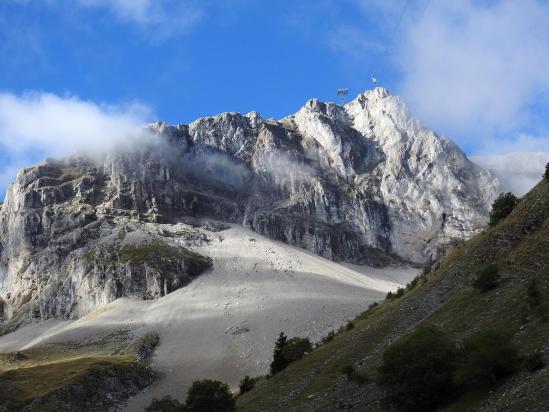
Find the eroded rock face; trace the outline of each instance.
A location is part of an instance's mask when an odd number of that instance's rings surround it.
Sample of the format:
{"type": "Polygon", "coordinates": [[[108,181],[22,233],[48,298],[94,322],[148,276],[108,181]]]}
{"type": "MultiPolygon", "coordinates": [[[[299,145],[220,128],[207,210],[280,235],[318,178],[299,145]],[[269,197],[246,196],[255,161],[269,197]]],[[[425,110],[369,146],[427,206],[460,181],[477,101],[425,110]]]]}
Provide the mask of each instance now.
{"type": "Polygon", "coordinates": [[[304,248],[329,259],[378,265],[398,261],[421,263],[434,259],[451,244],[470,236],[485,224],[489,207],[499,188],[494,176],[474,165],[454,143],[422,127],[410,114],[403,100],[378,87],[343,106],[311,100],[295,114],[279,121],[261,119],[259,114],[224,113],[185,125],[169,126],[161,122],[148,126],[153,136],[92,159],[82,155],[48,162],[22,171],[10,187],[0,214],[0,291],[5,318],[28,304],[43,317],[58,316],[75,317],[124,295],[160,296],[179,287],[208,266],[209,262],[154,230],[155,223],[180,223],[183,217],[209,217],[220,221],[241,223],[259,233],[304,248]],[[155,248],[168,254],[162,261],[147,253],[155,248]],[[141,248],[146,258],[128,252],[128,248],[141,248]],[[120,233],[134,233],[126,240],[120,233]]]}
{"type": "Polygon", "coordinates": [[[0,304],[3,319],[9,319],[18,309],[27,308],[33,316],[75,318],[123,296],[138,296],[148,299],[162,296],[183,286],[212,264],[209,259],[192,252],[184,246],[171,242],[169,237],[157,235],[154,227],[145,228],[135,207],[121,208],[120,192],[103,170],[89,160],[68,159],[61,161],[52,161],[21,171],[13,185],[8,190],[5,206],[0,213],[1,252],[0,275],[0,304]]]}

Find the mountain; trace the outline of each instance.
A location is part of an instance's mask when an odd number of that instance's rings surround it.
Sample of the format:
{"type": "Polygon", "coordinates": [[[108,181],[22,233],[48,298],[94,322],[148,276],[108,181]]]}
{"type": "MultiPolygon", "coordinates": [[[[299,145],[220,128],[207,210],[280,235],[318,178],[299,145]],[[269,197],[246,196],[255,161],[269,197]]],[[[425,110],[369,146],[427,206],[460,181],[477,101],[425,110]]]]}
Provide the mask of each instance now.
{"type": "MultiPolygon", "coordinates": [[[[385,410],[383,389],[377,382],[376,375],[385,358],[384,354],[391,345],[407,342],[419,332],[432,327],[447,336],[451,345],[465,352],[480,347],[482,351],[468,367],[478,381],[446,398],[446,404],[437,405],[441,411],[544,411],[549,409],[549,329],[546,322],[549,317],[549,179],[544,179],[524,197],[508,217],[457,247],[428,274],[421,276],[395,297],[388,297],[381,305],[371,307],[353,321],[354,328],[341,331],[329,342],[321,346],[270,379],[260,381],[254,389],[238,398],[238,411],[268,411],[289,410],[320,411],[349,410],[372,411],[385,410]],[[474,287],[476,278],[491,264],[497,265],[500,277],[491,289],[482,291],[474,287]],[[516,349],[523,363],[505,371],[484,372],[491,362],[497,365],[512,361],[510,354],[500,351],[510,345],[516,349]],[[495,332],[496,340],[486,340],[486,334],[495,332]],[[476,336],[485,336],[472,344],[467,344],[476,336]]],[[[442,369],[425,376],[424,387],[436,383],[437,375],[442,380],[442,369]]],[[[431,355],[426,347],[419,358],[426,363],[431,355]]],[[[407,371],[403,359],[400,368],[407,371]]],[[[461,354],[456,363],[466,355],[461,354]]]]}
{"type": "Polygon", "coordinates": [[[238,223],[264,236],[303,248],[330,260],[378,266],[393,264],[421,264],[437,259],[450,247],[473,235],[486,223],[489,206],[499,189],[494,177],[471,162],[453,142],[426,129],[412,117],[403,100],[380,87],[362,94],[345,106],[310,100],[295,114],[279,121],[261,119],[259,114],[224,113],[217,116],[199,119],[191,124],[170,126],[160,122],[148,126],[146,136],[137,137],[101,154],[53,159],[21,171],[9,189],[0,212],[0,315],[12,328],[33,318],[77,318],[122,296],[138,296],[148,299],[162,297],[187,284],[211,266],[211,259],[192,250],[205,242],[201,235],[186,229],[173,233],[160,225],[205,225],[214,231],[223,229],[223,223],[238,223]]]}
{"type": "MultiPolygon", "coordinates": [[[[88,400],[70,396],[71,380],[57,379],[58,375],[73,377],[70,373],[75,369],[85,370],[80,375],[88,376],[85,366],[77,367],[83,356],[100,361],[109,360],[114,366],[134,355],[135,341],[151,334],[158,337],[159,341],[150,360],[152,372],[157,376],[154,383],[128,401],[127,411],[142,411],[152,400],[169,394],[183,400],[187,388],[199,377],[223,380],[235,391],[244,375],[256,376],[268,373],[273,341],[281,329],[295,335],[306,335],[316,342],[330,330],[358,314],[371,302],[379,300],[388,292],[411,280],[418,270],[406,267],[373,268],[364,266],[338,264],[291,245],[269,239],[237,224],[215,228],[206,223],[195,226],[180,223],[146,225],[140,230],[156,230],[155,238],[178,240],[187,237],[201,240],[194,243],[193,251],[211,259],[213,266],[186,286],[156,299],[120,298],[76,320],[50,319],[24,326],[0,337],[0,387],[15,386],[9,399],[18,404],[26,405],[35,398],[46,399],[56,398],[71,406],[68,410],[87,410],[86,406],[96,400],[96,395],[88,400]],[[56,377],[43,389],[40,384],[41,377],[53,371],[56,377]],[[68,361],[77,365],[65,366],[68,361]],[[27,368],[35,367],[31,374],[27,368]]],[[[115,394],[135,394],[140,388],[131,377],[136,373],[124,368],[122,378],[128,374],[131,379],[117,379],[128,382],[114,389],[115,394]]],[[[85,393],[113,393],[93,379],[85,393]]]]}

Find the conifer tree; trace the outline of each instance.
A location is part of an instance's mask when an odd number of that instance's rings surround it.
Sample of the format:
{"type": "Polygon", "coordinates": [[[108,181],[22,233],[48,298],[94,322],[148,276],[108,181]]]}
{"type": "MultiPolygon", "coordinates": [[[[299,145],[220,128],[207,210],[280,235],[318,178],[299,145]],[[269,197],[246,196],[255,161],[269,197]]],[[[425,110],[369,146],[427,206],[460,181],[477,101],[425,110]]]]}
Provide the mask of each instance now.
{"type": "Polygon", "coordinates": [[[273,360],[270,365],[271,376],[284,369],[287,365],[287,362],[283,355],[282,351],[286,344],[287,340],[287,336],[281,331],[280,334],[275,344],[274,352],[273,356],[273,360]]]}

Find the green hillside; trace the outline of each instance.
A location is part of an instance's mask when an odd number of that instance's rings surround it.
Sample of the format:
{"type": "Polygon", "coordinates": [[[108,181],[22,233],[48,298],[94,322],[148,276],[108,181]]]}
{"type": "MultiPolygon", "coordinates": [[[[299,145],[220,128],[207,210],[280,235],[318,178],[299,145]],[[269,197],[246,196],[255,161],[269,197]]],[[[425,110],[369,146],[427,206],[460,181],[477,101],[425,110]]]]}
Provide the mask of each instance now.
{"type": "Polygon", "coordinates": [[[74,411],[103,411],[110,410],[152,383],[155,376],[147,364],[148,359],[158,341],[158,337],[152,333],[133,339],[126,334],[122,333],[90,340],[86,343],[50,344],[12,353],[0,353],[0,412],[39,411],[43,412],[74,411]]]}
{"type": "MultiPolygon", "coordinates": [[[[332,341],[321,346],[283,371],[268,379],[260,379],[255,389],[238,397],[238,411],[288,410],[305,411],[361,410],[370,411],[385,410],[384,391],[376,382],[377,371],[381,364],[384,351],[395,341],[421,327],[435,328],[442,333],[458,348],[473,335],[483,331],[503,331],[510,335],[510,344],[518,348],[519,364],[514,373],[489,385],[470,386],[459,390],[439,409],[454,411],[501,410],[510,411],[536,411],[549,410],[549,327],[549,180],[545,179],[521,199],[520,203],[507,218],[454,249],[431,273],[422,277],[400,297],[386,300],[381,304],[366,311],[354,321],[354,328],[338,333],[332,341]],[[498,265],[500,277],[495,288],[483,292],[472,286],[479,273],[490,264],[498,265]],[[544,364],[541,368],[529,367],[526,358],[537,352],[544,364]]],[[[497,342],[493,346],[494,350],[499,349],[497,342]]]]}

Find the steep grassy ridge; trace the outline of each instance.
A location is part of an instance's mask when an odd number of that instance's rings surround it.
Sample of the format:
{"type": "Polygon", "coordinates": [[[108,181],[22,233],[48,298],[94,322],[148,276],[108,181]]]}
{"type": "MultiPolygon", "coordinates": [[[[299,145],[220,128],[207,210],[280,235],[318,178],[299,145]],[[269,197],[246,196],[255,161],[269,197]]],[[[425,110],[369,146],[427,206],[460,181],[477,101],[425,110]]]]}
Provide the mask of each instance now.
{"type": "Polygon", "coordinates": [[[512,334],[514,342],[523,356],[536,351],[541,352],[546,365],[534,373],[521,370],[495,387],[470,390],[451,402],[447,409],[456,411],[497,410],[525,410],[534,411],[549,410],[549,326],[547,309],[549,297],[549,180],[544,180],[525,196],[511,214],[501,222],[455,248],[434,271],[399,298],[385,301],[377,307],[370,309],[356,319],[354,329],[337,334],[333,341],[322,346],[274,377],[260,381],[255,389],[238,398],[238,411],[281,410],[382,410],[383,391],[375,382],[376,372],[381,363],[383,352],[393,341],[420,326],[435,326],[458,344],[479,330],[502,329],[512,334]],[[501,278],[497,287],[484,294],[471,286],[478,272],[491,263],[499,264],[501,278]],[[529,306],[527,286],[533,278],[538,279],[542,302],[534,308],[529,306]],[[350,364],[366,383],[361,385],[346,377],[341,371],[350,364]]]}

